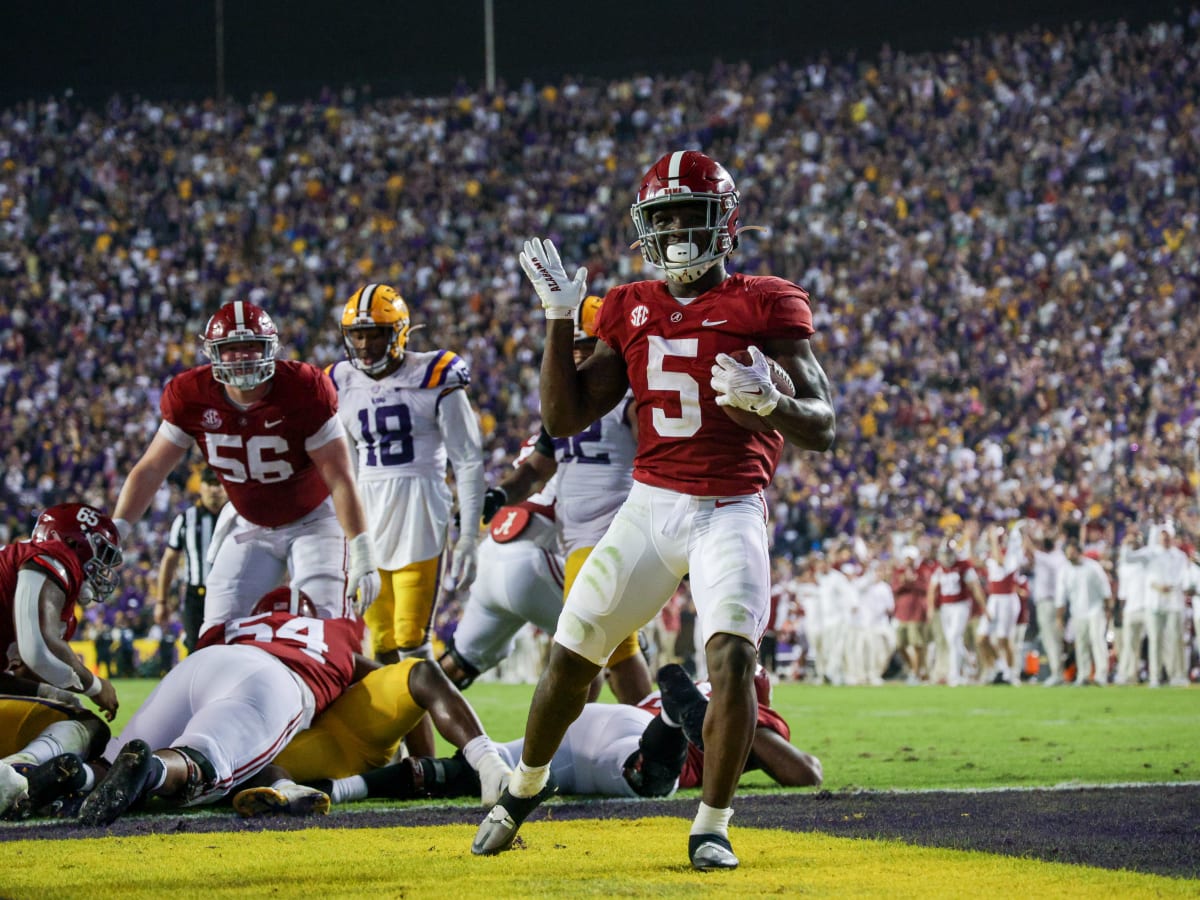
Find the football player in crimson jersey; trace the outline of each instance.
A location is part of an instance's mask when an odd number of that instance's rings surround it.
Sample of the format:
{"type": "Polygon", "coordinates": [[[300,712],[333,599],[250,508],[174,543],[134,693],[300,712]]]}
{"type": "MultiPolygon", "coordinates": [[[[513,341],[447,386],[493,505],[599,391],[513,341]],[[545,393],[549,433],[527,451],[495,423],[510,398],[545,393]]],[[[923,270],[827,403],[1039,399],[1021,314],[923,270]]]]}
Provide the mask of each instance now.
{"type": "MultiPolygon", "coordinates": [[[[630,490],[637,437],[636,408],[630,391],[614,408],[572,438],[552,438],[544,427],[531,448],[495,489],[510,504],[525,500],[537,486],[557,475],[555,518],[565,556],[564,596],[568,594],[582,567],[615,516],[630,490]]],[[[651,674],[641,651],[637,630],[626,636],[609,657],[606,667],[610,687],[620,703],[635,704],[652,691],[651,674]]],[[[594,352],[597,342],[595,324],[602,305],[601,297],[589,296],[577,310],[573,349],[575,365],[582,365],[594,352]]],[[[590,697],[594,699],[603,684],[597,679],[590,697]]]]}
{"type": "Polygon", "coordinates": [[[1013,685],[1019,682],[1013,638],[1021,608],[1017,582],[1024,559],[1021,546],[1019,528],[1010,536],[1003,526],[997,525],[990,528],[987,535],[989,546],[986,562],[986,633],[979,639],[990,644],[989,657],[995,657],[995,683],[1013,685]]]}
{"type": "Polygon", "coordinates": [[[275,326],[265,311],[251,302],[237,301],[223,305],[209,320],[202,339],[211,363],[185,372],[166,383],[161,400],[162,423],[147,450],[129,473],[116,504],[115,521],[124,536],[144,513],[167,475],[198,445],[209,467],[218,474],[231,502],[221,513],[209,551],[212,564],[206,587],[204,622],[200,631],[247,612],[246,598],[260,597],[290,575],[291,583],[311,597],[321,617],[347,616],[357,595],[361,609],[370,605],[379,591],[380,581],[366,518],[355,484],[344,428],[338,418],[336,393],[323,371],[307,363],[276,359],[278,340],[275,326]]]}
{"type": "Polygon", "coordinates": [[[666,279],[622,285],[609,290],[599,314],[595,353],[577,369],[572,354],[575,310],[586,296],[586,268],[569,277],[552,242],[527,241],[519,262],[536,289],[549,321],[540,384],[542,422],[551,436],[575,435],[616,406],[631,387],[637,408],[638,438],[633,487],[625,504],[582,568],[560,617],[551,654],[531,705],[521,762],[505,795],[481,825],[471,851],[485,855],[509,848],[522,821],[551,790],[548,766],[570,722],[582,712],[589,684],[621,639],[649,621],[671,596],[685,572],[690,574],[713,692],[706,723],[703,798],[689,837],[689,857],[697,869],[731,868],[739,864],[728,839],[731,803],[754,733],[756,649],[769,611],[770,571],[764,490],[772,477],[785,441],[804,449],[826,451],[834,438],[834,412],[828,380],[811,350],[812,318],[806,291],[779,278],[728,273],[725,261],[737,246],[739,195],[727,170],[701,152],[677,151],[660,158],[644,176],[632,213],[644,259],[665,271],[666,279]],[[763,416],[771,431],[742,429],[719,407],[730,406],[763,416]],[[764,353],[777,361],[794,380],[796,397],[783,397],[773,383],[764,353]],[[728,354],[749,348],[753,363],[741,366],[728,354]]]}
{"type": "Polygon", "coordinates": [[[936,614],[940,622],[946,647],[947,684],[954,686],[963,684],[963,668],[966,658],[965,638],[974,600],[982,609],[987,605],[980,577],[971,560],[961,554],[959,543],[948,539],[938,551],[938,566],[931,575],[927,592],[927,612],[931,621],[936,614]]]}
{"type": "Polygon", "coordinates": [[[371,663],[358,655],[364,627],[358,618],[318,618],[311,600],[296,588],[280,587],[265,594],[246,617],[235,618],[204,632],[195,651],[167,674],[107,749],[112,767],[84,802],[79,815],[83,824],[107,825],[144,797],[154,794],[186,806],[214,802],[236,785],[254,776],[300,731],[366,672],[371,663]]]}
{"type": "Polygon", "coordinates": [[[68,642],[76,629],[75,605],[105,600],[115,588],[122,559],[118,529],[112,520],[98,509],[84,504],[67,503],[50,507],[39,516],[29,542],[19,542],[0,548],[0,648],[5,654],[11,668],[18,665],[26,676],[59,689],[86,694],[112,720],[119,706],[113,684],[91,672],[71,649],[68,642]]]}

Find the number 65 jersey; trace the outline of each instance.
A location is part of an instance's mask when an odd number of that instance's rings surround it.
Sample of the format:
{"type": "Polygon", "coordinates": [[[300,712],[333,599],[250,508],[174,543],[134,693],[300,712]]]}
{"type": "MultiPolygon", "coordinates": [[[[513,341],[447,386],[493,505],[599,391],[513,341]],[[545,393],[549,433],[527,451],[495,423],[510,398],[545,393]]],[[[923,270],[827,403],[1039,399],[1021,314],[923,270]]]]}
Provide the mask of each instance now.
{"type": "Polygon", "coordinates": [[[327,369],[338,395],[339,416],[356,446],[356,476],[381,569],[394,571],[441,554],[446,542],[453,498],[445,477],[448,459],[453,467],[464,523],[469,521],[468,509],[473,507],[477,523],[484,487],[482,443],[478,421],[465,390],[471,379],[468,364],[453,351],[439,350],[423,352],[407,351],[398,370],[377,381],[342,359],[327,369]]]}

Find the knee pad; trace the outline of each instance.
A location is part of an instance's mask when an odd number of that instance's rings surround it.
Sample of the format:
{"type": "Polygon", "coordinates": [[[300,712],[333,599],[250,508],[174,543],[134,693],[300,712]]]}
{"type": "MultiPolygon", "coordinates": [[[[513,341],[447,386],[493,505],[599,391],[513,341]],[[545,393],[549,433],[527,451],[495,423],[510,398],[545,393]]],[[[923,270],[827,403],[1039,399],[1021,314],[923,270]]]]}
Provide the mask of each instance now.
{"type": "MultiPolygon", "coordinates": [[[[466,660],[457,650],[451,637],[445,651],[439,659],[439,665],[442,659],[448,659],[464,674],[460,678],[452,679],[456,687],[461,691],[469,687],[481,673],[478,669],[466,660]]],[[[442,666],[444,672],[446,667],[442,666]]]]}
{"type": "Polygon", "coordinates": [[[187,780],[182,793],[178,798],[183,804],[190,804],[212,792],[216,785],[217,778],[215,768],[205,755],[199,751],[188,747],[172,747],[182,757],[187,766],[187,780]]]}

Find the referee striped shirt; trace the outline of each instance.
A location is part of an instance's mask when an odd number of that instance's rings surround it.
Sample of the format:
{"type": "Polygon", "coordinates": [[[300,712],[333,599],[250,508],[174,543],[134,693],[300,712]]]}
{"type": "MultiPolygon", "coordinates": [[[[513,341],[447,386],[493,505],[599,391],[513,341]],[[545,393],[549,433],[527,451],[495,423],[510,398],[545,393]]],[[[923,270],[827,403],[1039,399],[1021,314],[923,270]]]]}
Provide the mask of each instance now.
{"type": "Polygon", "coordinates": [[[210,568],[207,556],[217,516],[198,503],[176,516],[169,533],[167,544],[172,549],[183,552],[185,565],[183,574],[187,587],[204,587],[210,568]]]}

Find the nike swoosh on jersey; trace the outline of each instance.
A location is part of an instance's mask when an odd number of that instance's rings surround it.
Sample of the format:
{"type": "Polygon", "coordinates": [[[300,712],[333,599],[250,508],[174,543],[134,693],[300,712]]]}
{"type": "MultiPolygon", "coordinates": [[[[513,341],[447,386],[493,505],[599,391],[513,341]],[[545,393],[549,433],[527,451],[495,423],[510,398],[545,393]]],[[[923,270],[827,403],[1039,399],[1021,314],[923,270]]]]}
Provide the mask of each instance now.
{"type": "Polygon", "coordinates": [[[717,326],[719,325],[726,324],[728,320],[710,320],[706,319],[702,321],[702,326],[707,327],[717,326]]]}
{"type": "Polygon", "coordinates": [[[264,427],[268,428],[272,428],[282,423],[285,419],[281,418],[273,421],[264,421],[264,427]]]}

